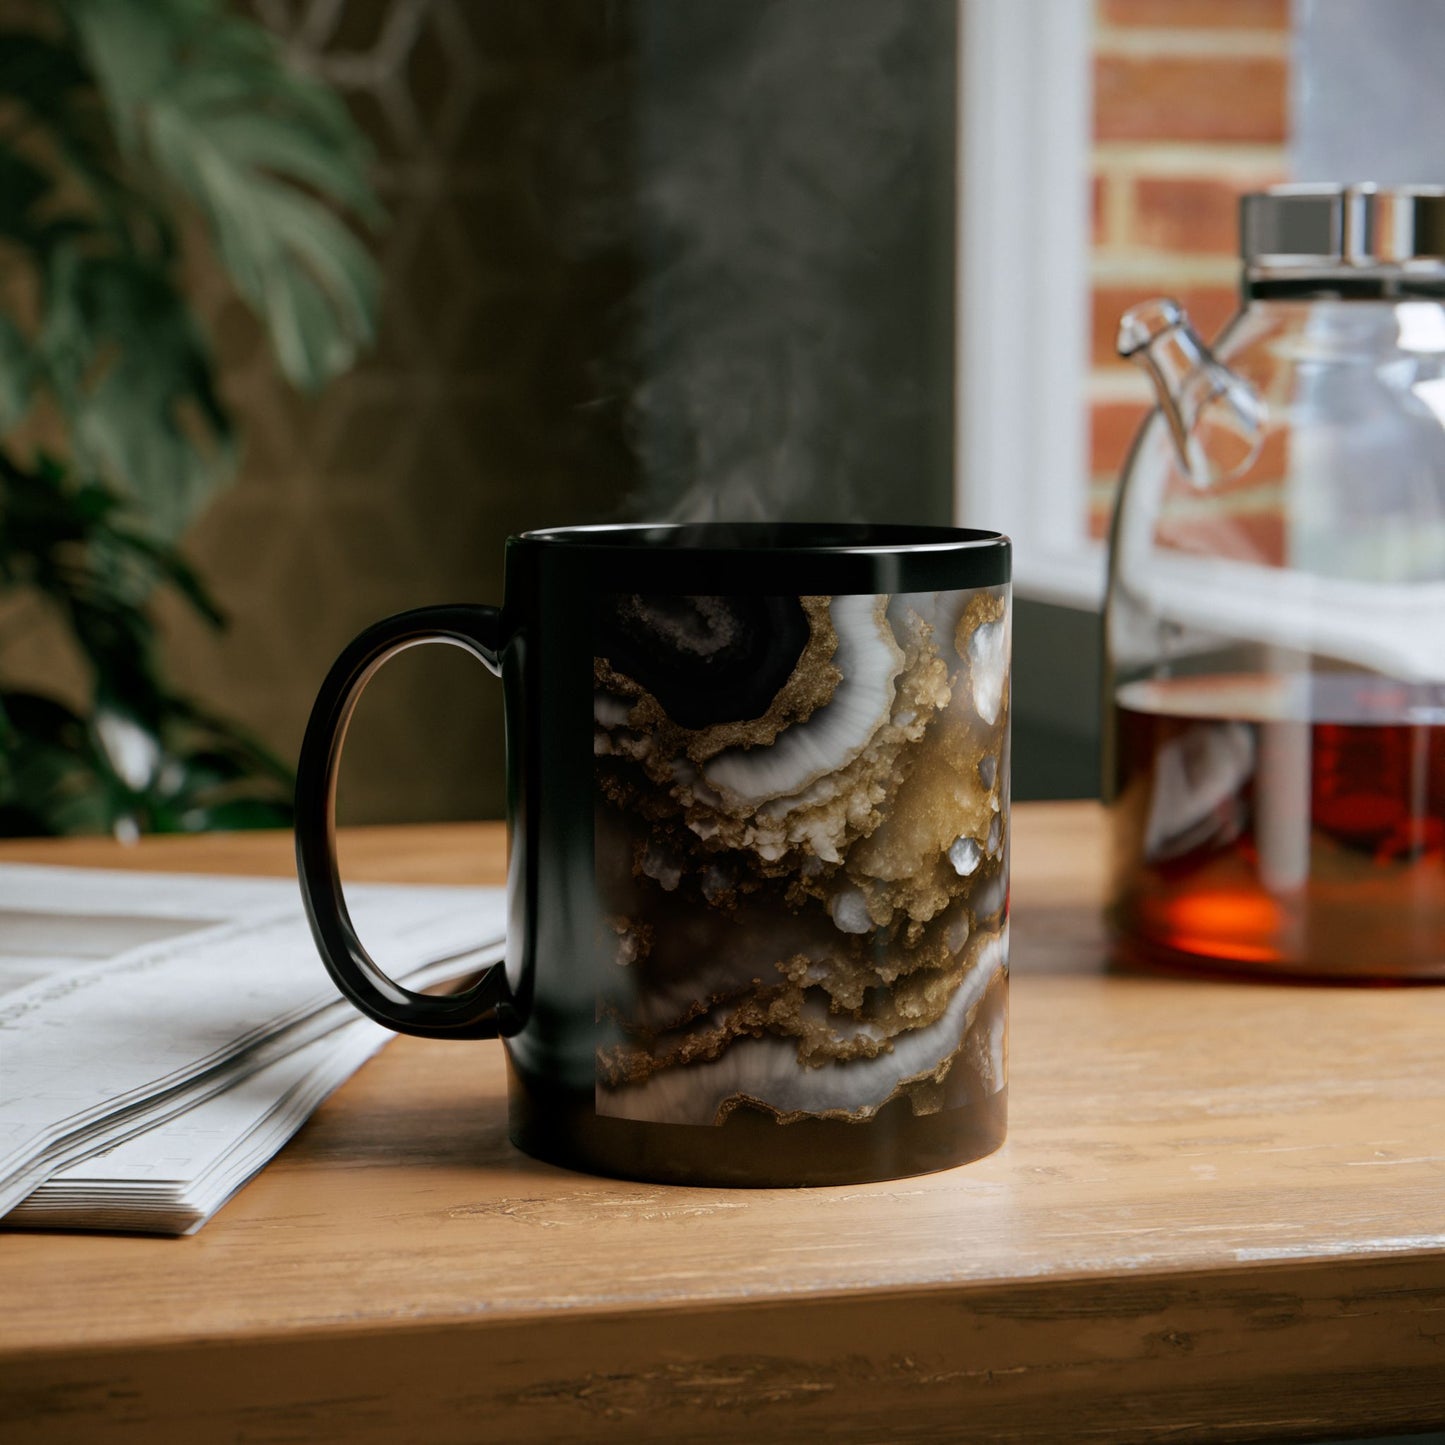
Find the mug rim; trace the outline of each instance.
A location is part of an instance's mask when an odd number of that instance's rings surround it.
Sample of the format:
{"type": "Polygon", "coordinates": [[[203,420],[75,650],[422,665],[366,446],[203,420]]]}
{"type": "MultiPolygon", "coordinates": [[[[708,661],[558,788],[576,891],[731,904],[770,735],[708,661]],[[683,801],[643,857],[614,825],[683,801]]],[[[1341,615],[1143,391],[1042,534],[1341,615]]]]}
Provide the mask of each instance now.
{"type": "Polygon", "coordinates": [[[511,537],[510,543],[610,553],[679,554],[758,552],[777,557],[878,556],[913,554],[987,553],[1012,546],[1007,535],[993,530],[922,524],[850,522],[631,522],[567,526],[531,530],[511,537]]]}

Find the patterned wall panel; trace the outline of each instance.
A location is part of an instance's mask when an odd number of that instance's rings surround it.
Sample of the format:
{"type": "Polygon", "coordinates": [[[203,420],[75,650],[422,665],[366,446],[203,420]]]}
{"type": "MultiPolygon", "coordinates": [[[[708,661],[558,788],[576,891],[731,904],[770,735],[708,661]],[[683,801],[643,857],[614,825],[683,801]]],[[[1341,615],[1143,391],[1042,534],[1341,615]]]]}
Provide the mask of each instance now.
{"type": "MultiPolygon", "coordinates": [[[[378,186],[391,219],[375,242],[384,278],[384,313],[377,351],[361,368],[316,398],[287,391],[250,319],[203,267],[195,282],[248,443],[240,479],[198,523],[187,545],[233,620],[218,638],[174,612],[167,617],[175,674],[293,757],[314,688],[335,653],[364,623],[392,610],[446,600],[500,600],[502,539],[529,526],[594,519],[614,511],[627,488],[627,460],[594,373],[608,319],[627,284],[626,260],[604,246],[569,255],[565,208],[575,203],[578,184],[611,184],[553,153],[577,107],[624,103],[627,88],[614,82],[626,38],[609,4],[578,0],[540,6],[455,0],[255,0],[254,9],[297,57],[339,87],[376,146],[378,186]]],[[[349,741],[341,804],[342,820],[378,821],[496,815],[502,812],[500,692],[482,670],[449,648],[402,656],[369,692],[349,741]]]]}

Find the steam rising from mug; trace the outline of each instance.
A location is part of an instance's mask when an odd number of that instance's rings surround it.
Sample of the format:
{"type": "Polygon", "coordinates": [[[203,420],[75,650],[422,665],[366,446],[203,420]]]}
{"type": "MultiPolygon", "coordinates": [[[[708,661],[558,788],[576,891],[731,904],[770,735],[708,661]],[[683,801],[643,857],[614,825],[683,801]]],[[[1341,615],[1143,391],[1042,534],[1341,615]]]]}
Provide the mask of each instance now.
{"type": "MultiPolygon", "coordinates": [[[[898,0],[645,0],[623,11],[635,23],[636,70],[616,82],[630,87],[635,168],[623,219],[638,254],[639,276],[626,301],[622,352],[601,376],[602,390],[620,399],[644,485],[633,511],[674,520],[762,520],[814,516],[945,516],[952,406],[953,7],[898,0]]],[[[599,225],[595,213],[577,218],[584,229],[599,225]]]]}

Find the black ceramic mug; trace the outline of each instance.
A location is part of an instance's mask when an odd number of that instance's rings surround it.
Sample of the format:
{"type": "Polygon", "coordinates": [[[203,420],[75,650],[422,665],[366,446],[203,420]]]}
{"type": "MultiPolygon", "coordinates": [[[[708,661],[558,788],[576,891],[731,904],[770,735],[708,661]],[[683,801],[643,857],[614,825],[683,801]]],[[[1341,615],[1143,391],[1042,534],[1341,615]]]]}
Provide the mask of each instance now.
{"type": "Polygon", "coordinates": [[[1010,545],[998,534],[921,526],[707,525],[565,528],[508,540],[504,606],[429,607],[379,622],[345,650],[321,686],[298,769],[297,846],[301,883],[317,946],[335,982],[362,1012],[398,1031],[432,1037],[503,1037],[510,1069],[510,1137],[529,1154],[578,1169],[642,1179],[695,1184],[805,1185],[899,1177],[958,1164],[993,1151],[1005,1137],[1008,937],[1010,545]],[[510,839],[508,956],[469,990],[452,998],[414,994],[383,975],[355,935],[338,881],[332,816],[337,764],[348,717],[366,680],[392,654],[423,641],[460,644],[502,677],[505,694],[510,839]]]}

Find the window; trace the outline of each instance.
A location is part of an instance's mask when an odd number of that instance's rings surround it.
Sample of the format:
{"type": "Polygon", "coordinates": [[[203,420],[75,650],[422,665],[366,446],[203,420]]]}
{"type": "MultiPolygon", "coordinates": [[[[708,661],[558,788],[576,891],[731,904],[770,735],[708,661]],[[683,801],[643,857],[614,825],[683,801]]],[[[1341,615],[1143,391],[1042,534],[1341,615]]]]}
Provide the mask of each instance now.
{"type": "Polygon", "coordinates": [[[1021,596],[1084,607],[1098,607],[1103,592],[1105,535],[1117,474],[1150,401],[1144,379],[1113,357],[1113,337],[1119,314],[1135,301],[1157,293],[1178,295],[1207,337],[1233,313],[1237,286],[1236,209],[1238,196],[1286,178],[1290,20],[1288,0],[961,0],[957,514],[965,523],[1001,528],[1015,538],[1016,587],[1021,596]]]}

